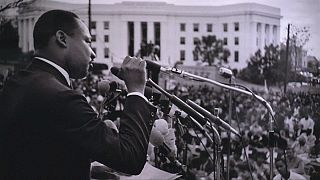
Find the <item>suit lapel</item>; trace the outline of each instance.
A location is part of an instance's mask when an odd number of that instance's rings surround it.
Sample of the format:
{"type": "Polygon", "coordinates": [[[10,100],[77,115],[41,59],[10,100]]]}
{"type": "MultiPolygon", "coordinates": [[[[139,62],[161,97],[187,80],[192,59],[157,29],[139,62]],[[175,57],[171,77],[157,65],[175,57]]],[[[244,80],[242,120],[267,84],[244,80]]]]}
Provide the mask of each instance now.
{"type": "Polygon", "coordinates": [[[27,69],[33,71],[43,71],[52,74],[58,81],[67,86],[70,87],[68,84],[68,83],[65,78],[60,71],[59,72],[56,68],[49,64],[41,60],[34,58],[33,58],[32,62],[27,69]]]}

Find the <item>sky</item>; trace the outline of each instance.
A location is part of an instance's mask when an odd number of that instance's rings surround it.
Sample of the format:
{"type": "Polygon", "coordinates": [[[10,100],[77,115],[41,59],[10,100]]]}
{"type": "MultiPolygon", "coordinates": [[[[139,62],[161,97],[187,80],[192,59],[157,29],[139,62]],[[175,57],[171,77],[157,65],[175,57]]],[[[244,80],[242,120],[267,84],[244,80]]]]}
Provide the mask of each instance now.
{"type": "MultiPolygon", "coordinates": [[[[125,1],[137,1],[160,2],[158,1],[179,5],[190,5],[194,6],[201,5],[199,6],[208,5],[215,6],[231,4],[240,3],[253,2],[267,5],[280,8],[281,12],[282,19],[280,21],[280,42],[284,42],[286,35],[286,30],[289,23],[299,27],[303,27],[305,26],[310,28],[310,32],[311,36],[309,41],[305,47],[309,55],[316,56],[320,61],[320,0],[90,0],[94,4],[111,4],[120,2],[125,1]]],[[[59,1],[71,3],[88,3],[88,0],[54,0],[59,1]]],[[[0,0],[1,1],[13,1],[11,0],[0,0]]]]}

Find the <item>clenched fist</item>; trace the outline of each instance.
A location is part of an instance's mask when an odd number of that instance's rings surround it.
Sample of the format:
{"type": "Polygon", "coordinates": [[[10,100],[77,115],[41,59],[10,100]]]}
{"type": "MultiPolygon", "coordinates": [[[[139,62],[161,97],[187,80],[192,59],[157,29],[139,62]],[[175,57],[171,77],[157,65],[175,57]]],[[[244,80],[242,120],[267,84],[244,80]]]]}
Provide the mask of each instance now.
{"type": "Polygon", "coordinates": [[[120,72],[123,79],[127,87],[128,91],[128,93],[133,92],[139,92],[143,94],[144,94],[144,92],[146,81],[146,62],[140,58],[134,57],[126,56],[121,66],[121,70],[120,72]]]}

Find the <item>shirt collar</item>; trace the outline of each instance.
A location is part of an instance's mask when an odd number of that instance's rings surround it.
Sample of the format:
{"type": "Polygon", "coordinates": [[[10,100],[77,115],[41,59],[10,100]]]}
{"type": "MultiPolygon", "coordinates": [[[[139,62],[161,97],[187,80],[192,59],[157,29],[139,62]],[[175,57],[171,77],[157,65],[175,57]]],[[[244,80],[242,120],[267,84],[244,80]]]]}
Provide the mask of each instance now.
{"type": "Polygon", "coordinates": [[[69,86],[71,85],[70,78],[69,79],[69,74],[61,67],[55,63],[46,59],[45,59],[41,57],[34,57],[37,59],[45,62],[49,64],[58,70],[65,78],[69,86]]]}

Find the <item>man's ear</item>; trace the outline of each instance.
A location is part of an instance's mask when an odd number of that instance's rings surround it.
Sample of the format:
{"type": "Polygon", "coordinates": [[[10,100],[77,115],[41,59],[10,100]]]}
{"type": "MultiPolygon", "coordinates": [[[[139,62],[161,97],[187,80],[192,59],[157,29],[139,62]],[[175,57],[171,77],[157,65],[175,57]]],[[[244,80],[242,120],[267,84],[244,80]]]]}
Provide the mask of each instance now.
{"type": "Polygon", "coordinates": [[[57,44],[61,47],[67,47],[67,43],[66,40],[67,36],[66,33],[62,32],[64,31],[58,30],[55,35],[56,36],[56,40],[57,44]]]}

